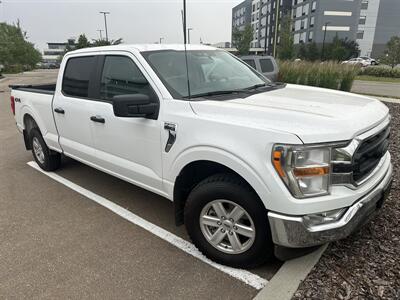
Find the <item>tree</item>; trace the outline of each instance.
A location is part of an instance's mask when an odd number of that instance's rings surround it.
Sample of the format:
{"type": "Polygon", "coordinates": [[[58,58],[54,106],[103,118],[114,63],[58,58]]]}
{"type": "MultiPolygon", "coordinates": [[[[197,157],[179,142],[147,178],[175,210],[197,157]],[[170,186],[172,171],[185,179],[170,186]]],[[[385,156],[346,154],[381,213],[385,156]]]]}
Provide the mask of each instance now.
{"type": "Polygon", "coordinates": [[[346,39],[341,39],[336,35],[331,44],[327,45],[325,55],[324,55],[326,59],[334,60],[339,61],[347,60],[353,57],[355,57],[359,55],[359,46],[357,42],[349,40],[350,39],[344,38],[346,39]]]}
{"type": "Polygon", "coordinates": [[[329,54],[325,56],[328,57],[332,60],[339,61],[347,59],[346,56],[346,50],[343,46],[340,39],[336,35],[332,42],[329,46],[327,50],[327,54],[329,54]]]}
{"type": "Polygon", "coordinates": [[[123,39],[121,38],[120,38],[116,40],[107,41],[103,39],[94,39],[91,45],[93,47],[107,46],[112,45],[118,45],[123,43],[123,39]]]}
{"type": "Polygon", "coordinates": [[[27,36],[26,32],[22,30],[19,21],[15,25],[11,25],[4,23],[0,23],[0,64],[4,65],[6,71],[14,70],[18,71],[22,71],[26,69],[31,69],[35,67],[37,63],[41,61],[42,57],[40,52],[36,49],[35,50],[34,44],[27,41],[27,36]]]}
{"type": "Polygon", "coordinates": [[[400,64],[400,37],[398,36],[393,36],[389,41],[387,44],[387,48],[385,52],[385,56],[382,57],[381,62],[385,64],[389,65],[393,68],[399,64],[400,64]]]}
{"type": "Polygon", "coordinates": [[[280,59],[285,60],[292,60],[295,55],[294,40],[292,32],[292,20],[290,16],[290,14],[286,14],[282,19],[280,37],[280,42],[277,50],[278,52],[277,54],[280,59]]]}
{"type": "Polygon", "coordinates": [[[246,25],[244,29],[245,30],[240,30],[236,27],[233,31],[232,37],[233,43],[236,47],[237,48],[240,55],[246,55],[249,53],[251,41],[253,40],[253,30],[251,26],[252,25],[246,25]]]}
{"type": "Polygon", "coordinates": [[[320,52],[318,48],[316,43],[314,42],[310,42],[312,43],[308,43],[307,48],[307,60],[313,61],[317,61],[320,57],[320,52]]]}
{"type": "Polygon", "coordinates": [[[306,46],[303,42],[301,42],[298,50],[298,55],[297,53],[298,58],[302,59],[303,60],[308,60],[308,52],[306,46]]]}
{"type": "Polygon", "coordinates": [[[81,34],[78,39],[77,46],[76,44],[76,49],[81,49],[91,47],[91,45],[87,38],[85,34],[81,34]]]}
{"type": "Polygon", "coordinates": [[[344,59],[347,59],[358,56],[360,52],[359,45],[356,41],[352,40],[349,40],[346,36],[346,38],[341,40],[342,45],[346,50],[346,56],[348,56],[344,59]]]}

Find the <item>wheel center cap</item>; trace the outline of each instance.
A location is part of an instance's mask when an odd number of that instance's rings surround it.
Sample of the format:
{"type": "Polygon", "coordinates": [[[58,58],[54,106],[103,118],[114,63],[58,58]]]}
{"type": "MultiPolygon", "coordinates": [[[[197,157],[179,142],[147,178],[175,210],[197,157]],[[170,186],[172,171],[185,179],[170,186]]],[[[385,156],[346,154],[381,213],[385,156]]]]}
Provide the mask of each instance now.
{"type": "Polygon", "coordinates": [[[223,224],[225,228],[230,229],[233,227],[233,223],[231,221],[227,220],[226,220],[222,222],[224,223],[223,224]]]}

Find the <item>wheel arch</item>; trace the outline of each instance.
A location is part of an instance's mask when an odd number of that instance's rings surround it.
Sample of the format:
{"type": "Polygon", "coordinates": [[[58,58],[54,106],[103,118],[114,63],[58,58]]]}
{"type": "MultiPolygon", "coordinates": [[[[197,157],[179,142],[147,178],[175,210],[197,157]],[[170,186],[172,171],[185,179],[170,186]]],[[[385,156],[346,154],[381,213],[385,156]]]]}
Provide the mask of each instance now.
{"type": "Polygon", "coordinates": [[[23,114],[23,134],[25,146],[26,150],[31,150],[32,148],[29,137],[30,137],[30,131],[35,128],[37,128],[40,132],[40,129],[37,123],[31,113],[27,112],[23,114]]]}
{"type": "Polygon", "coordinates": [[[197,151],[192,150],[185,154],[175,163],[175,171],[173,193],[173,197],[175,213],[175,220],[177,225],[183,225],[183,212],[187,198],[191,190],[199,183],[207,177],[220,173],[227,173],[234,174],[246,183],[258,196],[265,208],[266,206],[264,200],[269,193],[269,189],[264,183],[259,175],[247,163],[230,153],[218,149],[211,152],[204,149],[197,151]]]}

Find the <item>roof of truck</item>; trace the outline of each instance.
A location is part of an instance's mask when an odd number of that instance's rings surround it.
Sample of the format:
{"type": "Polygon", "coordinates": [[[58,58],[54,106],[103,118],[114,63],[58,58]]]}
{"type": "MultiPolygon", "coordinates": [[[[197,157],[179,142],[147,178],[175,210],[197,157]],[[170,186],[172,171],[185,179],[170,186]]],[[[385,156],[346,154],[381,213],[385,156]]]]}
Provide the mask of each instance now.
{"type": "MultiPolygon", "coordinates": [[[[76,50],[68,52],[72,54],[81,53],[93,52],[112,51],[130,51],[135,50],[140,52],[151,51],[167,50],[171,50],[184,51],[184,45],[182,44],[124,44],[119,45],[99,47],[87,48],[76,50]]],[[[187,50],[216,50],[217,48],[209,46],[203,45],[194,45],[190,44],[192,45],[187,45],[187,50]]]]}

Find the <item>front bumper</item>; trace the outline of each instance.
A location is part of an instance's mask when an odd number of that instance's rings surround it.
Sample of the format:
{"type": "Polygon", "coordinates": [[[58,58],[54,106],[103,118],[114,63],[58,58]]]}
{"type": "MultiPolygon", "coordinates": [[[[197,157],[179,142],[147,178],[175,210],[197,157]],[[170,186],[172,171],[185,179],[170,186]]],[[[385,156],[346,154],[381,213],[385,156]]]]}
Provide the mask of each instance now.
{"type": "Polygon", "coordinates": [[[389,193],[392,181],[393,168],[390,164],[388,171],[382,181],[371,191],[350,207],[347,210],[339,220],[325,224],[320,224],[312,226],[308,226],[303,216],[290,216],[269,212],[268,215],[272,234],[273,242],[277,245],[292,248],[297,248],[310,247],[345,238],[364,224],[369,221],[374,214],[382,205],[389,193]]]}

